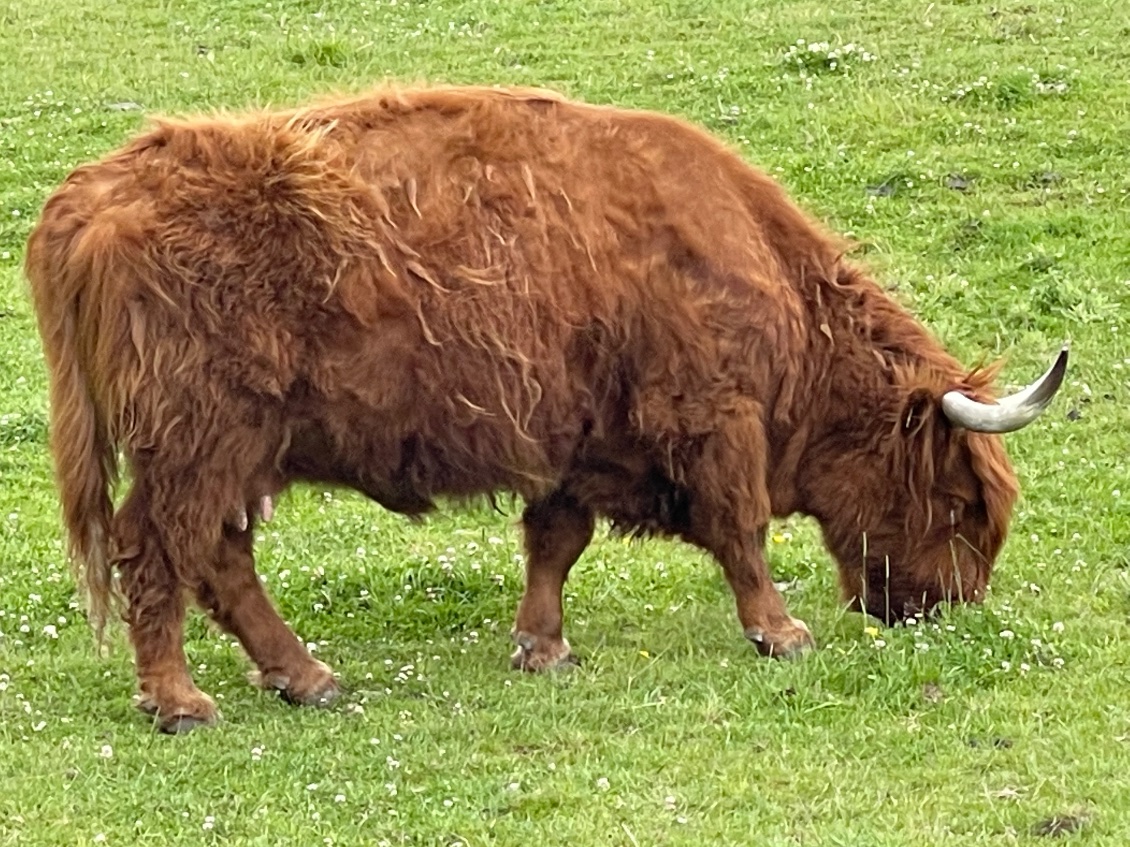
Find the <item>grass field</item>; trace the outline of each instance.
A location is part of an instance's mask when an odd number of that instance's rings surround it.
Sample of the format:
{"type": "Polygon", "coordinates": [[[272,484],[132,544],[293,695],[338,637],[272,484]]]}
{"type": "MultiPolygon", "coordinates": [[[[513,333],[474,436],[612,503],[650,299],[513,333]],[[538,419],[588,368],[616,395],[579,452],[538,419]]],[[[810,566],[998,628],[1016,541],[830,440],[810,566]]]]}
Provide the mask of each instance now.
{"type": "Polygon", "coordinates": [[[387,845],[936,845],[1130,842],[1130,193],[1130,23],[1121,0],[910,2],[534,0],[109,3],[83,0],[0,3],[0,845],[140,844],[387,845]],[[304,488],[290,492],[259,542],[259,567],[289,622],[340,672],[349,692],[332,710],[297,710],[244,682],[248,664],[236,645],[194,618],[188,649],[201,688],[215,695],[226,719],[214,730],[160,737],[131,705],[132,663],[120,632],[107,659],[96,656],[66,569],[46,446],[46,376],[21,270],[25,239],[47,194],[73,167],[118,145],[151,114],[298,102],[329,90],[357,90],[382,79],[546,84],[592,102],[659,108],[706,124],[780,179],[805,206],[860,242],[860,256],[967,362],[1007,355],[1006,384],[1027,382],[1068,338],[1074,351],[1069,381],[1049,415],[1008,441],[1024,490],[987,604],[892,630],[838,608],[834,570],[810,522],[775,524],[769,553],[793,612],[811,624],[821,648],[796,664],[761,660],[741,637],[720,571],[696,551],[673,544],[602,539],[585,554],[567,588],[568,635],[585,664],[573,673],[532,678],[509,671],[509,624],[522,586],[516,514],[453,510],[416,527],[349,494],[304,488]]]}

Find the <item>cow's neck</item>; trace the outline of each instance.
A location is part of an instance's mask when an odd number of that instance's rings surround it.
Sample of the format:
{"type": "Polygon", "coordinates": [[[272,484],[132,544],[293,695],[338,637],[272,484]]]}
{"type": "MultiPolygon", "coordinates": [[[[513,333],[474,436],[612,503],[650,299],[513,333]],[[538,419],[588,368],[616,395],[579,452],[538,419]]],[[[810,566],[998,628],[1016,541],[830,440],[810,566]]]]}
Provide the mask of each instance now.
{"type": "Polygon", "coordinates": [[[805,510],[798,484],[815,463],[814,457],[823,449],[843,449],[839,442],[849,432],[856,438],[881,437],[892,430],[915,391],[941,392],[962,382],[964,370],[921,325],[871,279],[849,265],[842,265],[836,279],[807,280],[797,287],[807,320],[803,365],[793,376],[797,383],[781,394],[788,402],[776,411],[770,433],[772,470],[770,484],[774,514],[783,515],[805,510]]]}

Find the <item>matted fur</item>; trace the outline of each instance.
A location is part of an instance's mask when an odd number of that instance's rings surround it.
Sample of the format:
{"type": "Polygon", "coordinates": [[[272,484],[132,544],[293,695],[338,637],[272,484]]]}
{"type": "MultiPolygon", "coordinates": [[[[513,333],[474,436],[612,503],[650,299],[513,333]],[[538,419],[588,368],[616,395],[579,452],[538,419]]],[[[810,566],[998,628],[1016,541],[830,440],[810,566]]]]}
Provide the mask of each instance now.
{"type": "Polygon", "coordinates": [[[989,400],[991,372],[968,373],[768,179],[705,133],[669,116],[576,104],[550,92],[475,88],[385,89],[362,97],[291,111],[163,121],[102,161],[77,169],[49,200],[28,247],[26,266],[51,375],[52,446],[71,550],[98,628],[114,604],[112,568],[120,565],[133,626],[163,604],[173,583],[206,596],[227,516],[299,478],[352,486],[399,513],[423,514],[436,499],[510,491],[536,503],[558,493],[630,531],[676,534],[714,550],[754,542],[771,516],[802,512],[819,519],[849,598],[891,618],[950,597],[979,598],[1004,538],[1017,486],[999,438],[953,430],[939,410],[940,396],[953,388],[989,400]],[[111,500],[119,450],[129,465],[133,500],[115,519],[111,500]]]}

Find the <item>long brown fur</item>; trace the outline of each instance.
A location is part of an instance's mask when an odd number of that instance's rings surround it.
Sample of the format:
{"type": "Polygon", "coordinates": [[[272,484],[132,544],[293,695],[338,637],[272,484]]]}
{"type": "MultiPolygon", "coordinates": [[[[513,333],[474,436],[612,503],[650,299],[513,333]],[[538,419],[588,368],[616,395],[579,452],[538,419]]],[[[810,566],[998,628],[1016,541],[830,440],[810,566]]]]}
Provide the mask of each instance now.
{"type": "Polygon", "coordinates": [[[992,371],[969,373],[862,271],[843,260],[844,248],[795,207],[776,184],[701,131],[671,117],[577,104],[545,91],[473,88],[389,89],[294,111],[163,121],[106,159],[77,169],[49,200],[29,243],[26,266],[51,375],[52,447],[71,550],[98,629],[119,601],[111,574],[120,567],[130,627],[147,632],[173,585],[213,598],[227,515],[302,478],[352,486],[399,513],[422,514],[436,499],[512,491],[533,503],[566,496],[583,543],[586,513],[604,514],[628,531],[670,533],[739,558],[772,515],[806,512],[820,520],[849,598],[894,617],[951,597],[978,598],[1004,537],[1017,486],[999,438],[956,431],[942,417],[938,399],[952,388],[989,400],[992,371]],[[111,504],[120,450],[133,481],[128,506],[115,518],[111,504]]]}

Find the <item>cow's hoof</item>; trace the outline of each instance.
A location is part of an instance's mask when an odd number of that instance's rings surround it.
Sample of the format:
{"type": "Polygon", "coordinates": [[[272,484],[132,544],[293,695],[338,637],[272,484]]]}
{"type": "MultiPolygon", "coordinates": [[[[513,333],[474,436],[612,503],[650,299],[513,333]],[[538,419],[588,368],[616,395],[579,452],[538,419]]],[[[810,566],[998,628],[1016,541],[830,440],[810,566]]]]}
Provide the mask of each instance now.
{"type": "Polygon", "coordinates": [[[322,662],[315,661],[294,675],[283,671],[253,672],[248,676],[252,683],[266,690],[275,690],[284,701],[293,705],[323,707],[331,705],[341,695],[341,689],[331,669],[322,662]]]}
{"type": "Polygon", "coordinates": [[[801,620],[790,617],[787,624],[772,630],[764,630],[756,628],[746,629],[745,635],[757,648],[762,655],[784,659],[794,659],[815,648],[815,642],[806,624],[801,620]]]}
{"type": "Polygon", "coordinates": [[[199,727],[213,726],[216,722],[215,718],[205,719],[192,715],[176,715],[169,717],[163,717],[158,720],[158,729],[162,734],[176,735],[185,734],[199,727]]]}
{"type": "Polygon", "coordinates": [[[517,670],[532,672],[568,669],[579,666],[580,660],[572,654],[569,644],[564,638],[554,638],[543,636],[536,636],[523,632],[515,632],[512,637],[518,647],[511,658],[512,667],[517,670]]]}
{"type": "Polygon", "coordinates": [[[139,695],[135,704],[139,710],[153,717],[159,732],[172,735],[184,734],[196,728],[215,725],[220,717],[212,699],[201,692],[195,692],[186,702],[171,704],[162,704],[153,696],[146,694],[139,695]]]}

